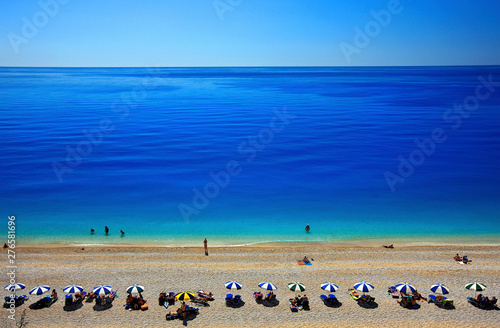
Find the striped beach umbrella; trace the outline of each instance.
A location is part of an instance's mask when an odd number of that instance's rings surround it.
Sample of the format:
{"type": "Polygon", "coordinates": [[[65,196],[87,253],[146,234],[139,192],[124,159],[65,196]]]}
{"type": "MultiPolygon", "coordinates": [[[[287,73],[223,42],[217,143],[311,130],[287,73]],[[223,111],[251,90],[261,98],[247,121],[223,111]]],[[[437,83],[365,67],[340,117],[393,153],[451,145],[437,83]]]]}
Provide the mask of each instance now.
{"type": "Polygon", "coordinates": [[[101,295],[106,295],[112,292],[112,287],[107,285],[101,285],[99,286],[98,286],[93,289],[93,293],[101,295]]]}
{"type": "Polygon", "coordinates": [[[431,286],[431,291],[435,293],[443,294],[448,294],[449,292],[449,288],[442,284],[436,284],[431,286]]]}
{"type": "Polygon", "coordinates": [[[63,291],[66,293],[79,293],[83,291],[83,288],[81,286],[75,285],[69,285],[65,287],[64,287],[63,291]]]}
{"type": "Polygon", "coordinates": [[[277,288],[274,284],[267,282],[261,282],[258,286],[264,289],[269,290],[276,290],[277,288]]]}
{"type": "Polygon", "coordinates": [[[358,290],[358,291],[365,292],[369,292],[374,289],[374,286],[372,284],[365,282],[362,281],[354,285],[354,288],[358,290]]]}
{"type": "Polygon", "coordinates": [[[4,289],[11,291],[20,290],[25,288],[25,286],[24,284],[16,283],[14,284],[10,284],[4,287],[4,289]]]}
{"type": "Polygon", "coordinates": [[[397,290],[405,294],[411,294],[415,292],[416,292],[416,288],[410,284],[408,283],[400,283],[395,286],[397,290]]]}
{"type": "Polygon", "coordinates": [[[181,292],[175,295],[176,299],[184,301],[184,300],[188,300],[196,298],[195,297],[194,293],[189,292],[185,291],[183,292],[181,292]]]}
{"type": "Polygon", "coordinates": [[[45,285],[41,285],[32,289],[29,293],[32,295],[40,295],[50,290],[50,287],[45,285]]]}
{"type": "Polygon", "coordinates": [[[333,292],[337,291],[339,287],[332,283],[326,282],[321,284],[321,289],[322,289],[329,292],[333,292]]]}
{"type": "Polygon", "coordinates": [[[225,287],[228,289],[234,289],[238,290],[242,288],[242,284],[238,282],[234,281],[230,281],[230,282],[225,283],[225,287]]]}
{"type": "Polygon", "coordinates": [[[477,291],[483,291],[488,287],[485,285],[480,283],[474,282],[473,282],[466,285],[465,284],[465,288],[470,290],[477,291]]]}
{"type": "Polygon", "coordinates": [[[138,284],[135,284],[127,288],[126,292],[128,293],[132,293],[136,294],[141,293],[144,291],[144,287],[138,284]]]}
{"type": "Polygon", "coordinates": [[[293,282],[288,284],[288,288],[292,291],[298,291],[302,292],[305,291],[305,285],[299,282],[293,282]]]}

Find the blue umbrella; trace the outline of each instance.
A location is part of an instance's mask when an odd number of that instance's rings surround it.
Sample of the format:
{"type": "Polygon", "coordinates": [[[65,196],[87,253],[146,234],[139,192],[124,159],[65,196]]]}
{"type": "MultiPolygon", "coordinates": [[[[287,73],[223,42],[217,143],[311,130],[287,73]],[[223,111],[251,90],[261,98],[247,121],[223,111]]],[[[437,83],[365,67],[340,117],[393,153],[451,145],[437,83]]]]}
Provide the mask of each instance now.
{"type": "Polygon", "coordinates": [[[259,284],[259,287],[263,288],[267,290],[276,290],[277,288],[274,284],[267,282],[263,282],[259,284]]]}
{"type": "Polygon", "coordinates": [[[374,286],[372,284],[365,282],[360,282],[356,284],[353,287],[359,291],[366,292],[368,292],[374,289],[374,286]]]}
{"type": "Polygon", "coordinates": [[[136,284],[133,285],[127,288],[126,292],[128,293],[132,293],[137,294],[142,293],[144,291],[144,287],[140,285],[136,284]]]}
{"type": "Polygon", "coordinates": [[[444,295],[449,293],[449,290],[445,285],[441,284],[436,284],[431,286],[431,291],[435,293],[439,293],[444,295]]]}
{"type": "Polygon", "coordinates": [[[234,281],[230,281],[230,282],[225,283],[225,287],[228,289],[234,289],[238,290],[242,288],[242,284],[238,282],[234,281]]]}
{"type": "Polygon", "coordinates": [[[105,285],[101,285],[99,286],[98,286],[93,289],[93,293],[101,295],[105,295],[111,293],[113,287],[105,285]]]}
{"type": "Polygon", "coordinates": [[[23,289],[25,288],[25,286],[24,284],[16,283],[14,284],[10,284],[4,287],[4,289],[11,291],[13,291],[23,289]]]}
{"type": "Polygon", "coordinates": [[[326,291],[330,292],[334,292],[338,290],[339,287],[336,285],[328,282],[324,282],[326,283],[321,284],[321,288],[326,291]]]}
{"type": "Polygon", "coordinates": [[[71,293],[69,294],[75,293],[79,293],[83,291],[83,288],[81,286],[75,285],[71,285],[67,286],[62,290],[66,293],[71,293]]]}
{"type": "Polygon", "coordinates": [[[411,294],[415,292],[416,292],[416,288],[410,284],[408,283],[400,283],[395,286],[397,290],[405,294],[411,294]]]}
{"type": "Polygon", "coordinates": [[[29,293],[32,295],[40,295],[50,290],[50,287],[45,285],[40,285],[40,286],[33,288],[29,293]]]}

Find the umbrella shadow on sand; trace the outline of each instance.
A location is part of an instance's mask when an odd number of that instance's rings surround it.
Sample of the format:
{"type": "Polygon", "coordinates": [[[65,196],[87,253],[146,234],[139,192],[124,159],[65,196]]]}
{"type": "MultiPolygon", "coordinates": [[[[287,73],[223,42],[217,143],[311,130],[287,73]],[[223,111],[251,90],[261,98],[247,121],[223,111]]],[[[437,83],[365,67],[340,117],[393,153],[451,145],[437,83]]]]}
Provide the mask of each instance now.
{"type": "Polygon", "coordinates": [[[358,305],[363,308],[370,309],[374,309],[378,307],[378,303],[377,303],[374,301],[367,302],[359,301],[358,300],[358,305]]]}
{"type": "Polygon", "coordinates": [[[79,302],[71,305],[65,305],[63,308],[64,311],[69,311],[67,312],[74,311],[83,307],[83,303],[79,302]]]}
{"type": "Polygon", "coordinates": [[[265,300],[261,303],[265,306],[268,307],[274,307],[280,304],[279,300],[275,299],[274,301],[265,300]]]}
{"type": "Polygon", "coordinates": [[[191,313],[187,315],[185,319],[181,319],[183,320],[183,325],[186,326],[187,326],[188,321],[190,321],[196,318],[197,316],[197,314],[193,313],[191,313]]]}
{"type": "Polygon", "coordinates": [[[105,304],[103,305],[95,304],[93,307],[94,310],[97,311],[104,311],[109,309],[114,305],[112,304],[105,304]]]}

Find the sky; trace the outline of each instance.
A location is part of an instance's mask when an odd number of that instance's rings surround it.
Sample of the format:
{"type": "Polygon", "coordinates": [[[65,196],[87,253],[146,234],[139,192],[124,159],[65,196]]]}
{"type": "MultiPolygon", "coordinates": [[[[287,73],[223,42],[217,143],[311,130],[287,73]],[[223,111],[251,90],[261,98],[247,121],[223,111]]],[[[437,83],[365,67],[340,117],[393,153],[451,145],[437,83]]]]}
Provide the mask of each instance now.
{"type": "Polygon", "coordinates": [[[0,66],[101,67],[252,66],[361,66],[500,65],[500,1],[496,0],[356,0],[129,0],[45,0],[33,1],[0,1],[0,66]]]}

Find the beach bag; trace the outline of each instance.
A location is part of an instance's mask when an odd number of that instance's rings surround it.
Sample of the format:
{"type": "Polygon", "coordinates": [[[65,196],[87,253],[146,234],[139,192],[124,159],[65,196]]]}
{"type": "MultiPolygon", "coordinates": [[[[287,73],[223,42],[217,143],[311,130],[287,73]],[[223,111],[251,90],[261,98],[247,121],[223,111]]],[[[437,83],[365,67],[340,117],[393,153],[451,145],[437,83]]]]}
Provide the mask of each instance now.
{"type": "Polygon", "coordinates": [[[146,311],[144,310],[148,310],[148,306],[146,302],[145,305],[144,303],[141,307],[141,310],[146,311]]]}

